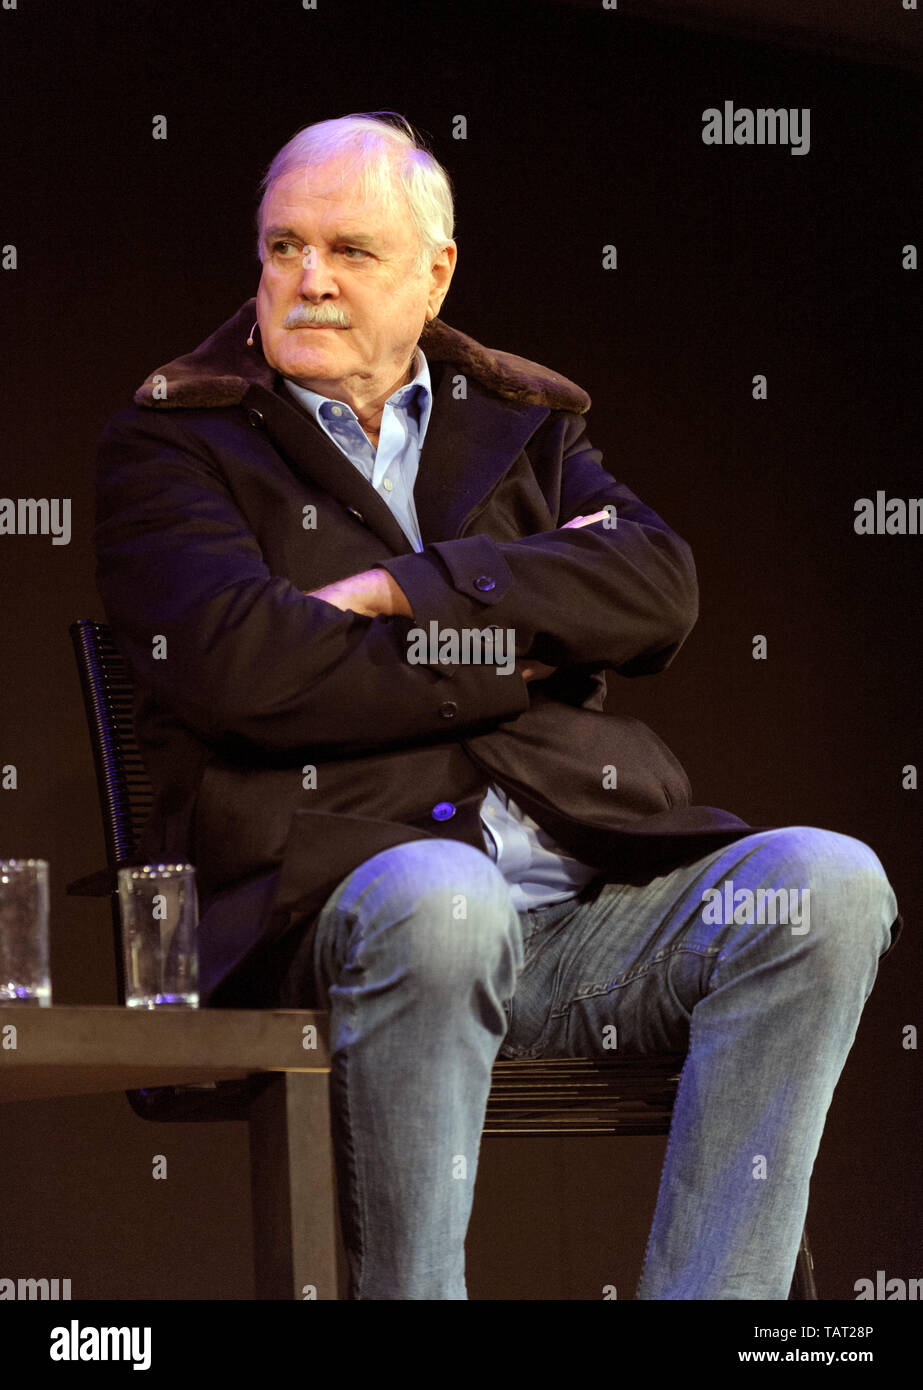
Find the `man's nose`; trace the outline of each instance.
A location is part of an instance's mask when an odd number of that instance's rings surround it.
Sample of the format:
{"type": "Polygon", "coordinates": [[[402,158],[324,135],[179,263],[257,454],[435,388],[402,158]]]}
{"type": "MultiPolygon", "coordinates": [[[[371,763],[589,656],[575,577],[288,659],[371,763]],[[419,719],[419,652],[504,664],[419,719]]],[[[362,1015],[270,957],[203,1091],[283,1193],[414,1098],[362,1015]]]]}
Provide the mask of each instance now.
{"type": "Polygon", "coordinates": [[[314,248],[305,249],[302,258],[302,274],[299,286],[299,292],[304,297],[313,299],[336,293],[338,287],[325,258],[314,248]]]}

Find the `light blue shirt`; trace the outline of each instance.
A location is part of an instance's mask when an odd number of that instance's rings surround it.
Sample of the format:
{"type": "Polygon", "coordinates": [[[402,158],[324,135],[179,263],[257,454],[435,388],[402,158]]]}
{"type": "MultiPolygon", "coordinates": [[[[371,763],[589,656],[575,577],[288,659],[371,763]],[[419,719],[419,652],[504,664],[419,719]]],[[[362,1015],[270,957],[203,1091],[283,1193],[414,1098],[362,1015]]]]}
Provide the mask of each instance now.
{"type": "MultiPolygon", "coordinates": [[[[414,377],[390,396],[384,405],[377,450],[363,430],[349,405],[320,395],[284,377],[287,388],[307,409],[328,437],[366,478],[386,502],[416,552],[423,549],[413,498],[421,451],[432,408],[432,388],[428,365],[423,351],[418,346],[413,363],[414,377]]],[[[574,897],[599,871],[571,857],[498,786],[490,785],[480,809],[484,847],[510,885],[512,902],[518,912],[574,897]]]]}

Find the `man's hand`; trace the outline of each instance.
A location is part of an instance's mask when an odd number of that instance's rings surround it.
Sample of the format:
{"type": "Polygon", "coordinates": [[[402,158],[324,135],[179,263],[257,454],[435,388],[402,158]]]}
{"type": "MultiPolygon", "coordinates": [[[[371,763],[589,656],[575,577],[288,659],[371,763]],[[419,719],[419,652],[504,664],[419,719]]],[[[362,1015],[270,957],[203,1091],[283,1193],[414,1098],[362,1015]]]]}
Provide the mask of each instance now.
{"type": "Polygon", "coordinates": [[[404,592],[387,570],[375,568],[343,579],[313,591],[305,591],[306,596],[319,598],[343,611],[352,611],[361,616],[413,616],[409,602],[404,592]]]}
{"type": "Polygon", "coordinates": [[[557,668],[535,660],[527,658],[516,663],[516,669],[526,683],[532,680],[538,680],[546,678],[554,673],[557,668]]]}
{"type": "Polygon", "coordinates": [[[604,508],[596,513],[589,516],[578,516],[563,525],[560,529],[579,528],[605,518],[608,514],[608,509],[604,508]]]}

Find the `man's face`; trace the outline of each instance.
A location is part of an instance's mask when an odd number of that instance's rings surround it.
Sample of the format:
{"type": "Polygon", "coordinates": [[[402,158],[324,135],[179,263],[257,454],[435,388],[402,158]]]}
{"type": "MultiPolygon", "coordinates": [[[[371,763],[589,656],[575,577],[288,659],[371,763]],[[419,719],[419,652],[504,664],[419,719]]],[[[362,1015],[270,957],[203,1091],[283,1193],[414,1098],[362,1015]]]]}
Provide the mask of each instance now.
{"type": "Polygon", "coordinates": [[[269,191],[262,226],[263,267],[256,302],[264,356],[270,365],[298,383],[328,396],[353,395],[366,398],[395,389],[404,380],[424,322],[437,312],[450,282],[455,259],[454,243],[438,257],[433,268],[418,276],[414,267],[419,245],[415,227],[402,195],[391,210],[363,201],[355,180],[338,187],[339,161],[298,171],[274,182],[269,191]]]}

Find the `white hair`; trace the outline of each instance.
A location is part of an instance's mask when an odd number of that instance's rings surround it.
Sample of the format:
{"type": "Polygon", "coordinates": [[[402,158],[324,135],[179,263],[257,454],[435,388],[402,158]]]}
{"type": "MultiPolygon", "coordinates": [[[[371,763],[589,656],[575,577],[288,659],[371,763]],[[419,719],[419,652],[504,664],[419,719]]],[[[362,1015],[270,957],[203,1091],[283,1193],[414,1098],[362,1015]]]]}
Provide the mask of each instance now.
{"type": "Polygon", "coordinates": [[[263,259],[262,229],[270,188],[279,179],[304,168],[315,168],[334,159],[344,159],[341,185],[357,176],[362,195],[389,209],[394,207],[396,195],[404,194],[418,235],[419,249],[414,268],[417,274],[424,274],[453,237],[454,215],[452,189],[449,176],[403,117],[393,112],[358,113],[316,123],[302,129],[281,148],[269,166],[260,186],[262,195],[257,215],[259,259],[263,259]]]}

